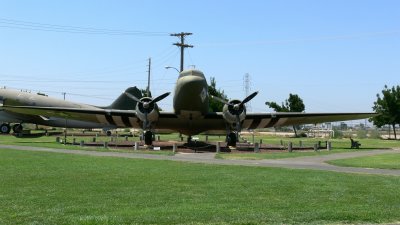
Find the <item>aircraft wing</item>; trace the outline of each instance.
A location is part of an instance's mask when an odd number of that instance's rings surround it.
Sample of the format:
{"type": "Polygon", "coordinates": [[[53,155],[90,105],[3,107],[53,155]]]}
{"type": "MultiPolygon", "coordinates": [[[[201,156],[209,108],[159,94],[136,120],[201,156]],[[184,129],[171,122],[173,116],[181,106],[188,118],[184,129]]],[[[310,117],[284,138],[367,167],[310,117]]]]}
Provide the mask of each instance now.
{"type": "Polygon", "coordinates": [[[8,111],[22,114],[31,115],[35,115],[43,117],[54,117],[70,119],[85,121],[94,122],[104,122],[104,124],[110,124],[112,120],[117,117],[121,119],[118,120],[122,120],[122,118],[136,118],[136,114],[134,110],[128,110],[106,109],[96,107],[86,108],[79,108],[57,107],[49,107],[27,106],[18,106],[4,105],[1,107],[8,111]]]}
{"type": "MultiPolygon", "coordinates": [[[[94,107],[92,108],[76,108],[54,107],[18,106],[9,106],[5,105],[2,107],[8,111],[22,114],[43,116],[48,117],[56,117],[94,122],[110,125],[115,125],[121,127],[129,127],[142,128],[141,121],[137,118],[135,110],[126,110],[106,109],[94,107]]],[[[363,119],[379,115],[376,113],[297,113],[293,112],[283,113],[275,112],[277,113],[248,113],[242,124],[242,129],[256,129],[272,127],[288,126],[304,124],[314,124],[327,122],[340,121],[363,119]]],[[[192,120],[186,120],[178,118],[173,112],[164,112],[160,112],[159,120],[155,124],[153,128],[163,130],[173,130],[185,133],[195,134],[207,131],[226,131],[226,124],[221,112],[207,114],[205,117],[192,120]]]]}
{"type": "MultiPolygon", "coordinates": [[[[305,124],[314,124],[326,122],[341,121],[363,119],[379,115],[375,113],[249,113],[242,123],[242,129],[258,129],[272,127],[287,126],[305,124]]],[[[226,132],[227,126],[221,112],[214,113],[210,113],[203,118],[189,121],[180,119],[172,113],[166,113],[160,112],[160,117],[156,127],[160,129],[170,129],[178,131],[185,134],[197,134],[203,132],[217,133],[226,132]]]]}
{"type": "Polygon", "coordinates": [[[305,113],[289,112],[285,113],[279,112],[274,113],[260,113],[248,114],[243,122],[242,128],[251,129],[273,127],[290,126],[294,125],[309,124],[315,124],[319,123],[339,121],[354,120],[363,119],[371,117],[378,115],[377,113],[318,113],[305,113]]]}

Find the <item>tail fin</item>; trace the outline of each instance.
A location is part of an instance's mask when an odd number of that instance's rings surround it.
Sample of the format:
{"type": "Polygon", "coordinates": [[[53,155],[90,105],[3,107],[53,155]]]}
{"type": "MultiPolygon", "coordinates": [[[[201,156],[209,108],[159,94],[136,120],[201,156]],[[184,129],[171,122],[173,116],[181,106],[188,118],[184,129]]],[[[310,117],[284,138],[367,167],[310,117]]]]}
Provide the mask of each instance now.
{"type": "MultiPolygon", "coordinates": [[[[111,109],[130,110],[134,110],[136,107],[137,102],[128,97],[125,93],[122,93],[112,104],[104,108],[111,109]]],[[[135,86],[136,87],[130,87],[124,91],[135,96],[139,99],[143,98],[142,97],[141,91],[135,86]]]]}

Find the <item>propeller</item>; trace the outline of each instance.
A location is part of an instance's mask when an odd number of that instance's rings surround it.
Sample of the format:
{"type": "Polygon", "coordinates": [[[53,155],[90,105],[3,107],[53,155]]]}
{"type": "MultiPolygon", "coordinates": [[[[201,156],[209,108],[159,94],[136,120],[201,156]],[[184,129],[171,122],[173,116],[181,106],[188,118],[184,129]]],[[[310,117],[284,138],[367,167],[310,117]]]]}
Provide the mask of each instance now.
{"type": "Polygon", "coordinates": [[[167,92],[155,98],[151,101],[150,100],[149,104],[155,103],[159,101],[160,101],[166,97],[171,93],[169,92],[167,92]]]}
{"type": "Polygon", "coordinates": [[[135,101],[143,104],[143,108],[146,109],[148,109],[152,104],[157,102],[160,101],[166,97],[171,93],[169,92],[167,92],[155,98],[150,101],[144,101],[139,99],[135,96],[127,92],[124,93],[127,95],[127,96],[135,101]]]}
{"type": "Polygon", "coordinates": [[[254,92],[245,98],[241,101],[236,101],[228,102],[227,100],[214,96],[211,95],[211,98],[223,103],[229,106],[228,108],[230,113],[233,113],[231,114],[235,115],[236,121],[236,131],[239,132],[241,131],[240,114],[242,113],[244,104],[245,104],[254,98],[258,93],[258,91],[254,92]]]}
{"type": "Polygon", "coordinates": [[[239,103],[234,104],[229,102],[226,100],[216,96],[211,95],[211,98],[216,100],[220,102],[228,105],[231,106],[237,111],[241,108],[242,108],[244,104],[245,104],[254,98],[258,93],[258,91],[256,91],[248,96],[239,103]]]}
{"type": "Polygon", "coordinates": [[[239,114],[240,114],[240,109],[243,108],[244,104],[245,104],[254,98],[258,93],[258,91],[256,91],[251,94],[244,99],[243,100],[241,103],[237,104],[236,104],[232,107],[235,109],[236,113],[236,125],[237,135],[241,130],[241,126],[239,114]]]}
{"type": "Polygon", "coordinates": [[[254,98],[258,93],[258,91],[255,92],[246,97],[239,105],[239,107],[241,107],[248,102],[254,98]]]}
{"type": "Polygon", "coordinates": [[[230,105],[230,103],[226,100],[216,96],[210,95],[211,98],[216,100],[220,102],[225,104],[230,105]]]}
{"type": "Polygon", "coordinates": [[[141,102],[137,97],[127,92],[124,92],[124,94],[128,96],[130,98],[137,102],[141,102]]]}
{"type": "Polygon", "coordinates": [[[124,93],[130,98],[137,102],[142,104],[145,118],[144,124],[143,125],[145,130],[148,126],[148,112],[149,114],[152,110],[154,108],[150,106],[152,106],[159,101],[160,101],[165,98],[171,93],[169,92],[167,92],[153,99],[139,99],[135,96],[127,92],[124,93]],[[151,101],[148,101],[149,100],[151,101]]]}

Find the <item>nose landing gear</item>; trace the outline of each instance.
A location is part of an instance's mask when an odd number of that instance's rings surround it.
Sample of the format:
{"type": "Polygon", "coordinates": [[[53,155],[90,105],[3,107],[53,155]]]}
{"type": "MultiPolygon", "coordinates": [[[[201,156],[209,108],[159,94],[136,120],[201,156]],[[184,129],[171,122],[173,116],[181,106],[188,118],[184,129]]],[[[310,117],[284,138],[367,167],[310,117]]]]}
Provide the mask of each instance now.
{"type": "Polygon", "coordinates": [[[149,145],[148,146],[152,145],[153,139],[153,132],[151,131],[145,131],[144,133],[144,137],[145,145],[149,145]]]}
{"type": "Polygon", "coordinates": [[[231,132],[227,135],[226,139],[227,145],[232,147],[236,147],[237,141],[237,133],[233,132],[231,132]]]}

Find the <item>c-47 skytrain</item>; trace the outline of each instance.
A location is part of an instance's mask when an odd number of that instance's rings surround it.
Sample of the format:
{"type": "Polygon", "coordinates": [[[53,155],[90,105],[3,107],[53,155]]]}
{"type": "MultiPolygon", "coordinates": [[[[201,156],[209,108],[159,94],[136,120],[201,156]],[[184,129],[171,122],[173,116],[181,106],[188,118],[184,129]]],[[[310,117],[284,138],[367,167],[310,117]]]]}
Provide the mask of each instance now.
{"type": "Polygon", "coordinates": [[[5,113],[9,117],[18,116],[32,119],[25,121],[21,118],[20,122],[27,122],[61,127],[65,126],[67,120],[67,127],[105,128],[110,129],[128,127],[143,129],[145,145],[152,145],[154,130],[172,130],[187,135],[189,141],[191,136],[204,132],[225,132],[227,144],[235,147],[238,139],[238,133],[243,129],[253,129],[304,124],[313,124],[325,122],[352,120],[367,118],[378,115],[374,113],[298,113],[294,112],[288,113],[246,113],[245,104],[256,96],[258,92],[254,92],[242,100],[227,100],[208,95],[208,85],[203,73],[198,70],[190,69],[181,72],[176,83],[173,99],[173,112],[159,111],[157,103],[169,95],[169,91],[155,98],[142,97],[137,88],[129,88],[111,105],[107,107],[99,107],[60,100],[40,95],[17,92],[13,94],[3,94],[7,89],[0,89],[0,100],[3,105],[1,113],[5,113]],[[213,98],[224,103],[223,112],[209,112],[209,98],[213,98]],[[59,123],[50,123],[50,121],[58,121],[59,123]]]}

